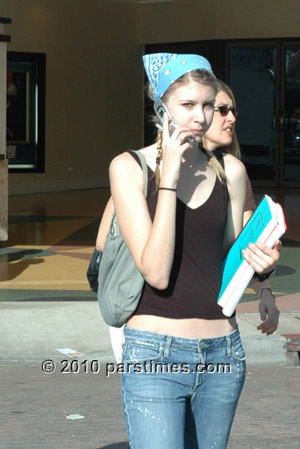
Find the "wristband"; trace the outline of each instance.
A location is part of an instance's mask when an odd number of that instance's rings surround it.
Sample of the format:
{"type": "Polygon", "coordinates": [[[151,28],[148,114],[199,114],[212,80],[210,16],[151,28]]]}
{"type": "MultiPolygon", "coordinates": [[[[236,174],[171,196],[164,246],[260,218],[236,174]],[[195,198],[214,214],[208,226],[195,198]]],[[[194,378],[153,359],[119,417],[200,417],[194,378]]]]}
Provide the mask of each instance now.
{"type": "Polygon", "coordinates": [[[273,270],[268,273],[264,274],[260,274],[256,272],[254,273],[253,278],[259,281],[260,282],[262,282],[268,279],[275,274],[276,269],[274,268],[273,270]]]}
{"type": "Polygon", "coordinates": [[[261,295],[262,295],[262,291],[265,289],[268,289],[270,292],[274,300],[275,300],[276,296],[275,298],[275,294],[271,287],[267,286],[263,286],[260,290],[259,295],[259,299],[262,300],[261,295]]]}
{"type": "Polygon", "coordinates": [[[176,192],[178,190],[175,188],[161,187],[160,186],[158,190],[164,190],[176,192]]]}

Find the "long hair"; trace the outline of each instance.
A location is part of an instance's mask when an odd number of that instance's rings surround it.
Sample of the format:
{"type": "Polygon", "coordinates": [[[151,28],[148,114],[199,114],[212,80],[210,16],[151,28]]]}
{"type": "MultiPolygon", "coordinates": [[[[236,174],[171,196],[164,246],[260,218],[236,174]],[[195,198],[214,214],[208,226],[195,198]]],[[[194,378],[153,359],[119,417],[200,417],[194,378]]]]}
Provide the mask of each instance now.
{"type": "MultiPolygon", "coordinates": [[[[241,158],[241,153],[235,129],[234,128],[233,134],[232,141],[230,145],[221,148],[226,152],[226,153],[231,154],[239,159],[241,158]]],[[[222,92],[223,92],[228,95],[232,102],[234,107],[236,107],[236,101],[233,92],[229,86],[221,80],[217,79],[216,83],[217,89],[217,93],[222,92]]],[[[205,135],[204,137],[204,143],[205,141],[205,135]]]]}

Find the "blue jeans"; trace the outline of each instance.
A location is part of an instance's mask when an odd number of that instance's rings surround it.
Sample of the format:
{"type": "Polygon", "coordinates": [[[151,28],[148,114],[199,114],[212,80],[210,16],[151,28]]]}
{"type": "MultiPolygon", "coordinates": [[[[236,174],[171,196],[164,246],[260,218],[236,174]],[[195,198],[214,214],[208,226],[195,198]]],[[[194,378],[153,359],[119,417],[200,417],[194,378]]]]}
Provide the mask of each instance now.
{"type": "Polygon", "coordinates": [[[186,339],[132,329],[124,327],[125,340],[123,350],[124,371],[121,376],[124,413],[131,449],[226,449],[231,428],[237,405],[244,384],[246,368],[244,351],[241,342],[238,329],[226,336],[209,339],[186,339]]]}

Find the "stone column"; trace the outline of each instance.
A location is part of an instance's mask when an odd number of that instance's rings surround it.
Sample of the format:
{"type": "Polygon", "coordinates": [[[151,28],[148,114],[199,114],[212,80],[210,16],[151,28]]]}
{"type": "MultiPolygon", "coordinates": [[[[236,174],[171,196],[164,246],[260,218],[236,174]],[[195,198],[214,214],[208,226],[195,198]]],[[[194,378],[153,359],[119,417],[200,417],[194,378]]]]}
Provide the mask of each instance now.
{"type": "Polygon", "coordinates": [[[7,42],[10,42],[10,36],[4,35],[4,24],[11,23],[11,19],[3,18],[0,17],[0,242],[8,239],[8,162],[6,158],[6,101],[7,79],[7,42]]]}

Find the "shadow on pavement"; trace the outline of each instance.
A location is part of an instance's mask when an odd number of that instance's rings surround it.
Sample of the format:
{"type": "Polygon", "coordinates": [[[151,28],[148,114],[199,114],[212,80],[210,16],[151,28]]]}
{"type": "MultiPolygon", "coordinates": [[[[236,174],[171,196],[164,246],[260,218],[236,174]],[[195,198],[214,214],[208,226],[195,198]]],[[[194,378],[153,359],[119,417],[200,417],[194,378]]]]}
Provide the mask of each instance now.
{"type": "Polygon", "coordinates": [[[100,446],[102,447],[97,449],[130,449],[128,442],[119,442],[121,443],[110,444],[106,446],[100,446]]]}

